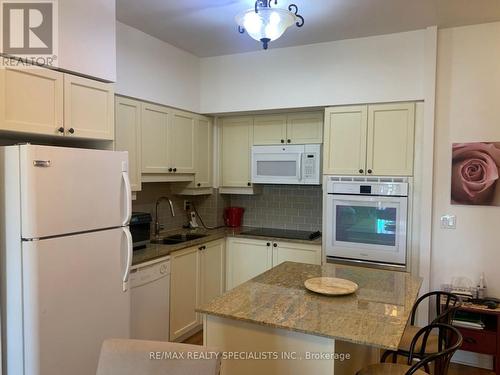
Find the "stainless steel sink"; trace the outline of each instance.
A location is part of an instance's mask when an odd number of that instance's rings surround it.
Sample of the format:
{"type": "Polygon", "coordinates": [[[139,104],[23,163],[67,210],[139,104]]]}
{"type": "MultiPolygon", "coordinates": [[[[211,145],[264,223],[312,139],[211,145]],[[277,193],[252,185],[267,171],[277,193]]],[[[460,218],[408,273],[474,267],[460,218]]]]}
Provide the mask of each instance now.
{"type": "Polygon", "coordinates": [[[186,242],[205,237],[208,236],[205,234],[175,234],[177,235],[173,235],[162,238],[152,240],[151,243],[156,244],[161,244],[172,245],[186,242]]]}

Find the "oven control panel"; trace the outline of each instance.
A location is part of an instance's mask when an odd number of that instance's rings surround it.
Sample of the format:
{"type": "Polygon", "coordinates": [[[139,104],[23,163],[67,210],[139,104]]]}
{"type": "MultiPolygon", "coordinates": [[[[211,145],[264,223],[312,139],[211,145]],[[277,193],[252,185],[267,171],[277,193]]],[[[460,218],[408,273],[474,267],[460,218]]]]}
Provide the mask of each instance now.
{"type": "Polygon", "coordinates": [[[408,182],[395,182],[389,181],[385,182],[359,181],[346,181],[336,180],[339,178],[330,178],[327,183],[327,190],[328,194],[364,195],[385,196],[408,196],[408,192],[409,186],[408,182]]]}

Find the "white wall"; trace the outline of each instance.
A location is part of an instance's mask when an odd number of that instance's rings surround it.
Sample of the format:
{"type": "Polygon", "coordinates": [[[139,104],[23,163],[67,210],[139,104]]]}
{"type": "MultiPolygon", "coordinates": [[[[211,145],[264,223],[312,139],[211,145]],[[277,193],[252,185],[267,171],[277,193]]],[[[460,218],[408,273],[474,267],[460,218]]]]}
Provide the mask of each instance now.
{"type": "Polygon", "coordinates": [[[58,2],[58,20],[59,36],[58,67],[74,72],[109,81],[115,81],[116,77],[116,34],[115,27],[116,23],[115,6],[115,0],[63,0],[58,2]]]}
{"type": "Polygon", "coordinates": [[[240,111],[363,103],[383,102],[424,99],[425,30],[302,46],[207,58],[201,59],[201,112],[206,113],[218,113],[240,111]]]}
{"type": "Polygon", "coordinates": [[[440,30],[438,34],[438,59],[435,150],[434,161],[434,209],[433,220],[431,281],[434,288],[438,288],[442,283],[451,281],[453,276],[467,276],[477,283],[480,272],[485,272],[489,295],[500,297],[500,207],[460,206],[450,204],[451,154],[451,143],[456,142],[485,141],[500,141],[500,23],[485,24],[440,30]],[[439,218],[445,214],[457,214],[457,230],[440,229],[439,218]]]}
{"type": "Polygon", "coordinates": [[[117,74],[116,93],[195,112],[199,112],[200,84],[200,61],[198,57],[175,47],[124,24],[117,22],[117,74]]]}

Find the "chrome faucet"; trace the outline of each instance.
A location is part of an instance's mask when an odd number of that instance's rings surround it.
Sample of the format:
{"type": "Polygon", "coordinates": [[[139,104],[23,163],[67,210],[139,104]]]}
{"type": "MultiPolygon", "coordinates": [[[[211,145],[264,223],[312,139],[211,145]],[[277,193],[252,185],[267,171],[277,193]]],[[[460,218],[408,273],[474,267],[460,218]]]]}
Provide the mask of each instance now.
{"type": "Polygon", "coordinates": [[[175,213],[172,201],[170,198],[163,196],[159,198],[158,198],[156,202],[155,211],[155,237],[158,237],[161,229],[163,228],[160,224],[158,217],[158,208],[161,202],[166,200],[169,204],[172,217],[175,217],[175,213]]]}

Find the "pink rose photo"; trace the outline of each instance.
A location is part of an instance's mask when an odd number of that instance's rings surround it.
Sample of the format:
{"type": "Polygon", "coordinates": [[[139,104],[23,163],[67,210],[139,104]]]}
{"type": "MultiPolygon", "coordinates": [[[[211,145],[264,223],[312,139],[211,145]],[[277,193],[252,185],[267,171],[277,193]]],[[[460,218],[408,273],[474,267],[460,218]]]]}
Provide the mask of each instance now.
{"type": "Polygon", "coordinates": [[[491,143],[485,142],[477,142],[473,143],[454,143],[452,150],[451,204],[482,205],[500,205],[500,187],[499,180],[500,158],[500,142],[491,143]]]}

